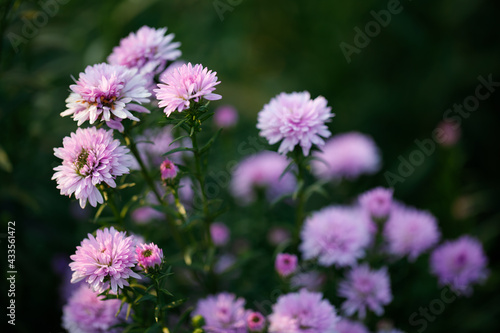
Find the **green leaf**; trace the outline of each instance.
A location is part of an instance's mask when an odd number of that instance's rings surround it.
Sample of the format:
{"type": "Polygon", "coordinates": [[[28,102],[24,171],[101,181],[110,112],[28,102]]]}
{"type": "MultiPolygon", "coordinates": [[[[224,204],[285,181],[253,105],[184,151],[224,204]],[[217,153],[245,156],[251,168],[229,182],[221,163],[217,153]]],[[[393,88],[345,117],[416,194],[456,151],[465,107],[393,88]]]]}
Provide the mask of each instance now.
{"type": "Polygon", "coordinates": [[[97,222],[100,216],[106,205],[106,203],[104,203],[100,205],[97,211],[93,220],[94,223],[98,223],[97,222]]]}
{"type": "Polygon", "coordinates": [[[215,113],[216,112],[208,112],[210,113],[206,113],[200,117],[199,118],[200,121],[203,122],[207,120],[212,117],[215,113]]]}
{"type": "Polygon", "coordinates": [[[286,193],[282,195],[275,199],[271,202],[270,207],[272,208],[280,202],[285,199],[288,198],[292,197],[292,193],[286,193]]]}
{"type": "Polygon", "coordinates": [[[175,148],[162,155],[162,156],[166,156],[177,152],[186,151],[194,151],[194,149],[193,148],[183,147],[177,147],[179,148],[175,148]]]}
{"type": "MultiPolygon", "coordinates": [[[[144,333],[162,333],[162,328],[161,324],[157,322],[148,328],[144,333]]],[[[155,318],[158,318],[157,314],[158,315],[157,311],[155,311],[155,318]]],[[[158,308],[154,309],[157,310],[157,309],[158,308]]]]}
{"type": "Polygon", "coordinates": [[[183,139],[191,137],[188,135],[184,135],[182,136],[181,136],[177,138],[176,138],[168,145],[170,146],[176,142],[183,139]]]}
{"type": "Polygon", "coordinates": [[[181,325],[189,320],[191,312],[195,309],[192,307],[188,307],[190,308],[186,309],[179,319],[172,332],[172,333],[176,333],[181,327],[181,325]]]}
{"type": "Polygon", "coordinates": [[[12,172],[12,165],[9,159],[7,154],[4,149],[0,146],[0,168],[7,172],[12,172]]]}
{"type": "Polygon", "coordinates": [[[283,176],[291,170],[295,164],[295,161],[292,160],[287,166],[281,174],[279,178],[279,180],[281,180],[283,176]]]}
{"type": "Polygon", "coordinates": [[[168,289],[160,288],[159,291],[164,294],[168,296],[175,296],[167,290],[168,289]]]}
{"type": "Polygon", "coordinates": [[[139,296],[134,302],[136,304],[143,303],[141,302],[147,301],[151,301],[156,302],[158,296],[151,294],[148,293],[143,296],[139,296]]]}
{"type": "Polygon", "coordinates": [[[184,299],[178,299],[180,300],[173,301],[169,303],[164,306],[163,306],[162,310],[170,309],[175,308],[181,305],[187,301],[187,298],[182,298],[184,299]]]}
{"type": "Polygon", "coordinates": [[[297,199],[298,195],[301,191],[304,186],[304,180],[302,179],[301,178],[298,182],[297,187],[294,193],[293,194],[292,199],[295,200],[297,199]]]}
{"type": "Polygon", "coordinates": [[[187,120],[185,117],[184,119],[180,120],[172,129],[172,131],[177,128],[183,125],[187,120]]]}
{"type": "Polygon", "coordinates": [[[323,187],[324,185],[328,183],[328,181],[326,180],[321,180],[314,183],[308,187],[305,191],[304,195],[305,199],[303,200],[307,201],[313,193],[318,193],[323,196],[323,197],[328,198],[328,194],[323,187]]]}
{"type": "Polygon", "coordinates": [[[201,149],[199,153],[202,154],[209,150],[212,145],[219,136],[222,130],[222,128],[220,128],[209,140],[201,149]]]}

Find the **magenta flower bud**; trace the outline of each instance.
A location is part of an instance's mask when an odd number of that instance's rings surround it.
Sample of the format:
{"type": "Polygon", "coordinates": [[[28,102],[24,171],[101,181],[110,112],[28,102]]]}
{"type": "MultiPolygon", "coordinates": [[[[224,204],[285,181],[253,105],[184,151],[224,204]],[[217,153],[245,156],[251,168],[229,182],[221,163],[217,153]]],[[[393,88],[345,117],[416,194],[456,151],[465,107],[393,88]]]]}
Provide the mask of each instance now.
{"type": "Polygon", "coordinates": [[[173,179],[176,177],[178,169],[176,165],[171,161],[169,159],[165,159],[160,166],[161,176],[162,180],[166,180],[173,179]]]}
{"type": "Polygon", "coordinates": [[[232,106],[230,105],[225,105],[218,107],[215,111],[214,118],[214,122],[217,127],[221,127],[228,128],[233,127],[237,124],[238,120],[238,113],[236,109],[232,106]]]}
{"type": "Polygon", "coordinates": [[[247,317],[247,326],[250,332],[261,332],[264,330],[265,326],[266,323],[265,318],[260,312],[250,312],[247,317]]]}
{"type": "Polygon", "coordinates": [[[283,277],[286,277],[290,275],[296,271],[298,262],[297,256],[295,255],[285,253],[281,253],[277,255],[275,263],[275,268],[279,275],[283,277]]]}
{"type": "Polygon", "coordinates": [[[221,246],[226,245],[228,241],[230,236],[230,232],[228,228],[225,224],[218,222],[216,222],[211,224],[210,228],[210,232],[212,239],[213,243],[217,246],[221,246]]]}
{"type": "Polygon", "coordinates": [[[138,265],[146,270],[149,268],[154,268],[161,265],[163,257],[163,253],[162,249],[159,249],[157,245],[153,243],[148,244],[141,244],[137,245],[136,250],[136,254],[138,265]]]}

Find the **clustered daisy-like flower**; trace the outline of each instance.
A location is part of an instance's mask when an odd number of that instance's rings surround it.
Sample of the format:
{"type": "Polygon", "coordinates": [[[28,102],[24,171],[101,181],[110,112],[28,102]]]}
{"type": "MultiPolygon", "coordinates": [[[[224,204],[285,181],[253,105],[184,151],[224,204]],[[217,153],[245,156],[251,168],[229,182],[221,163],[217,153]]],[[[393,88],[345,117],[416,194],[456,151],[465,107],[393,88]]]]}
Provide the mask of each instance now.
{"type": "Polygon", "coordinates": [[[294,92],[290,94],[282,93],[274,98],[259,112],[257,128],[260,129],[260,135],[264,137],[272,144],[282,141],[280,146],[278,152],[282,154],[293,151],[296,145],[300,145],[305,156],[308,156],[311,148],[313,144],[321,148],[325,143],[323,138],[328,138],[331,134],[325,124],[335,115],[331,113],[331,108],[327,106],[327,102],[325,98],[320,96],[312,100],[308,91],[303,92],[294,92]]]}
{"type": "Polygon", "coordinates": [[[319,264],[327,267],[334,264],[339,267],[350,266],[354,265],[358,259],[364,256],[364,248],[368,245],[370,238],[369,224],[364,215],[357,209],[349,207],[335,206],[330,206],[312,214],[306,221],[301,233],[301,240],[300,249],[305,260],[317,258],[319,264]]]}
{"type": "Polygon", "coordinates": [[[467,294],[471,294],[471,284],[483,281],[488,275],[486,267],[487,263],[487,259],[484,253],[481,243],[475,238],[468,236],[463,236],[455,241],[448,241],[440,246],[432,253],[430,261],[431,267],[431,271],[438,277],[440,285],[450,285],[453,290],[467,294]]]}
{"type": "Polygon", "coordinates": [[[436,218],[428,212],[405,206],[396,202],[393,206],[389,219],[385,223],[383,232],[387,245],[388,252],[397,256],[407,256],[410,261],[414,260],[421,254],[439,242],[440,234],[436,218]]]}
{"type": "Polygon", "coordinates": [[[159,107],[164,109],[165,114],[169,117],[172,112],[176,111],[180,112],[189,108],[192,99],[195,102],[199,102],[203,99],[211,101],[222,99],[220,95],[213,93],[215,86],[221,82],[217,80],[216,72],[211,71],[199,64],[193,66],[189,63],[174,69],[163,76],[162,83],[158,84],[158,89],[154,90],[159,101],[159,107]]]}
{"type": "Polygon", "coordinates": [[[161,265],[163,258],[163,250],[159,248],[156,244],[152,243],[148,244],[143,243],[136,246],[136,257],[138,265],[147,271],[149,268],[153,268],[158,267],[161,265]]]}
{"type": "Polygon", "coordinates": [[[95,207],[99,203],[103,204],[103,198],[96,185],[104,183],[111,187],[116,187],[115,177],[129,173],[129,168],[132,162],[128,148],[121,146],[119,141],[113,139],[112,131],[93,128],[77,129],[76,133],[71,133],[70,137],[64,137],[62,148],[54,148],[54,155],[63,160],[61,165],[54,168],[55,172],[52,178],[56,180],[62,195],[70,196],[74,193],[76,199],[80,200],[80,206],[84,208],[88,199],[91,205],[95,207]]]}
{"type": "Polygon", "coordinates": [[[290,161],[286,157],[270,151],[263,151],[245,158],[235,167],[230,186],[231,193],[238,199],[238,202],[244,205],[254,202],[257,198],[257,190],[265,190],[267,200],[271,201],[287,193],[292,193],[296,185],[296,178],[290,173],[283,174],[290,161]]]}
{"type": "Polygon", "coordinates": [[[342,304],[342,308],[345,312],[347,316],[352,316],[356,311],[361,319],[365,318],[367,308],[379,316],[384,313],[383,306],[389,304],[392,300],[392,294],[390,288],[390,281],[386,268],[382,268],[378,270],[372,270],[365,264],[353,268],[347,275],[347,279],[343,281],[339,284],[339,295],[348,299],[342,304]]]}
{"type": "Polygon", "coordinates": [[[296,293],[290,293],[279,297],[276,303],[273,307],[273,311],[268,319],[270,324],[267,332],[274,333],[292,332],[297,333],[329,333],[336,332],[336,324],[339,319],[333,306],[326,300],[322,300],[323,296],[321,293],[311,292],[303,289],[296,293]]]}
{"type": "Polygon", "coordinates": [[[121,301],[118,299],[103,300],[104,296],[97,296],[100,294],[92,290],[87,285],[83,284],[72,294],[67,303],[63,308],[62,326],[70,333],[102,333],[106,332],[117,333],[123,331],[119,328],[111,328],[125,320],[125,310],[121,311],[117,317],[116,315],[120,309],[121,301]]]}
{"type": "Polygon", "coordinates": [[[211,295],[204,299],[199,300],[195,309],[192,314],[193,317],[200,315],[204,318],[205,322],[203,329],[208,333],[219,333],[223,332],[232,333],[247,333],[246,321],[247,317],[247,312],[244,308],[245,300],[241,298],[238,298],[233,294],[223,292],[216,295],[211,295]]]}
{"type": "Polygon", "coordinates": [[[72,91],[66,101],[67,110],[61,113],[61,117],[70,115],[80,126],[86,121],[93,125],[96,121],[105,121],[110,128],[119,130],[121,133],[124,129],[121,121],[126,118],[136,121],[140,120],[132,114],[131,111],[149,113],[149,110],[139,104],[149,102],[150,92],[147,90],[145,78],[137,73],[137,68],[129,69],[123,66],[110,65],[105,63],[101,63],[86,68],[84,73],[80,73],[79,78],[74,85],[69,86],[72,91]]]}
{"type": "Polygon", "coordinates": [[[93,290],[100,293],[111,287],[112,293],[117,293],[118,289],[129,285],[127,278],[142,278],[131,269],[135,267],[137,260],[135,254],[135,241],[133,236],[126,236],[126,233],[117,231],[114,227],[110,228],[98,229],[95,237],[88,233],[88,238],[84,239],[77,248],[76,253],[70,257],[72,261],[69,265],[73,273],[71,282],[74,283],[84,280],[88,283],[93,290]]]}
{"type": "Polygon", "coordinates": [[[338,134],[327,141],[321,151],[313,153],[316,158],[311,163],[313,173],[319,178],[324,179],[332,179],[339,180],[343,178],[350,179],[355,179],[363,174],[374,174],[380,167],[380,154],[374,140],[363,134],[356,132],[349,132],[351,133],[338,134]]]}
{"type": "Polygon", "coordinates": [[[178,49],[181,43],[172,41],[176,35],[170,34],[166,35],[167,29],[166,27],[158,29],[151,28],[147,26],[143,26],[137,32],[133,32],[121,40],[119,46],[114,47],[112,54],[108,58],[108,62],[113,65],[122,65],[128,68],[137,68],[139,72],[147,77],[151,77],[162,72],[165,68],[168,61],[173,61],[181,56],[181,51],[178,49]]]}

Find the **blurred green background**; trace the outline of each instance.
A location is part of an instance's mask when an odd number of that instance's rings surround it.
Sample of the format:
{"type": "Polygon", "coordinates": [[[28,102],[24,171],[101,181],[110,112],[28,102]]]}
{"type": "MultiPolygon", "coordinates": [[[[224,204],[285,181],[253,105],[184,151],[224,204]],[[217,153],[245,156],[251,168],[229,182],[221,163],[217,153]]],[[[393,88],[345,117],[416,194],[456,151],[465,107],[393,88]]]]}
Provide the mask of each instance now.
{"type": "MultiPolygon", "coordinates": [[[[224,168],[228,160],[243,158],[227,141],[241,142],[249,135],[256,135],[256,113],[277,93],[308,90],[312,96],[325,95],[336,115],[329,127],[335,133],[355,130],[371,135],[382,150],[383,166],[379,173],[352,186],[351,198],[371,186],[387,186],[385,171],[397,172],[401,156],[406,159],[417,148],[413,140],[429,138],[446,110],[474,94],[480,74],[500,83],[500,30],[498,26],[499,2],[491,0],[418,0],[401,2],[401,12],[391,16],[391,22],[347,62],[338,44],[342,42],[354,45],[355,27],[364,28],[373,18],[371,12],[387,9],[389,1],[273,1],[231,0],[203,1],[183,0],[167,1],[145,0],[111,1],[2,1],[0,10],[2,40],[0,56],[0,199],[1,233],[5,233],[7,221],[16,220],[17,263],[17,330],[23,332],[60,332],[61,305],[57,295],[58,278],[51,268],[51,260],[56,253],[69,254],[87,233],[95,229],[95,225],[79,221],[70,212],[75,203],[59,194],[55,182],[50,180],[58,161],[53,155],[53,147],[60,147],[63,137],[76,129],[76,123],[70,118],[60,118],[72,79],[88,65],[104,61],[119,40],[144,25],[168,28],[182,44],[183,59],[216,70],[221,83],[216,90],[224,97],[218,104],[233,104],[239,111],[241,120],[237,131],[222,136],[218,146],[224,153],[212,153],[213,169],[224,168]]],[[[499,182],[500,149],[498,135],[500,91],[495,91],[467,118],[462,118],[462,137],[456,146],[449,148],[438,147],[406,180],[395,185],[395,196],[408,204],[431,210],[439,220],[444,238],[455,238],[464,233],[469,233],[481,239],[490,260],[491,275],[485,284],[476,288],[473,297],[456,300],[428,325],[426,332],[499,332],[500,296],[497,291],[500,275],[497,246],[500,229],[499,182]]],[[[414,264],[401,282],[393,285],[395,300],[387,309],[386,316],[407,332],[416,332],[418,327],[411,326],[408,319],[411,314],[440,296],[441,290],[427,272],[427,258],[414,264]]],[[[2,237],[2,271],[6,272],[6,242],[2,237]]],[[[258,283],[250,275],[244,284],[258,283]]],[[[237,221],[231,228],[238,234],[237,221]]],[[[2,280],[2,300],[6,291],[2,280]]],[[[264,288],[261,298],[270,293],[264,288]]]]}

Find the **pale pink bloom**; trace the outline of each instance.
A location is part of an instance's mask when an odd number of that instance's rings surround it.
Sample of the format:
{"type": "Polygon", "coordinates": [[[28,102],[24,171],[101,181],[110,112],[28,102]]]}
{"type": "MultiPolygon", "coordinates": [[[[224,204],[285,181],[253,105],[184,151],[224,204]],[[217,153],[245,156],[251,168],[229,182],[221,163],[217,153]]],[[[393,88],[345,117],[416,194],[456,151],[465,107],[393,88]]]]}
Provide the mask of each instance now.
{"type": "Polygon", "coordinates": [[[217,246],[222,246],[226,245],[229,240],[230,235],[230,231],[228,227],[223,223],[219,222],[215,222],[210,225],[210,232],[212,239],[213,243],[217,246]]]}
{"type": "Polygon", "coordinates": [[[72,261],[69,265],[73,273],[71,282],[74,283],[85,280],[95,292],[101,293],[111,288],[112,292],[117,293],[118,289],[129,285],[128,278],[135,278],[140,279],[141,277],[131,269],[136,266],[137,260],[134,252],[135,244],[134,236],[127,237],[125,232],[119,232],[113,227],[110,228],[97,229],[95,238],[92,234],[88,234],[88,238],[84,239],[77,248],[76,253],[70,257],[72,261]]]}
{"type": "Polygon", "coordinates": [[[259,312],[250,312],[247,316],[247,326],[249,331],[252,332],[262,332],[264,329],[266,324],[266,320],[264,316],[259,312]]]}
{"type": "Polygon", "coordinates": [[[260,135],[266,138],[270,144],[274,144],[282,140],[278,152],[284,154],[294,150],[295,146],[299,145],[302,149],[303,154],[307,156],[313,144],[321,148],[325,143],[323,138],[328,138],[331,134],[326,125],[334,115],[331,112],[331,108],[327,106],[327,102],[325,98],[320,96],[312,100],[308,91],[302,92],[294,92],[290,94],[282,93],[275,97],[259,112],[257,128],[260,129],[260,135]]]}
{"type": "Polygon", "coordinates": [[[147,26],[143,26],[136,32],[131,33],[120,41],[120,45],[113,48],[113,52],[108,58],[108,62],[113,65],[122,65],[131,68],[137,68],[139,72],[147,77],[153,78],[154,75],[163,72],[168,61],[173,61],[182,55],[178,49],[181,43],[172,41],[175,35],[171,34],[166,35],[167,29],[166,27],[158,29],[151,28],[147,26]]]}
{"type": "Polygon", "coordinates": [[[354,179],[363,174],[372,174],[379,170],[381,161],[379,151],[375,143],[369,136],[356,132],[339,134],[328,140],[320,152],[314,152],[316,159],[311,162],[312,170],[317,177],[323,179],[354,179]]]}
{"type": "Polygon", "coordinates": [[[62,195],[70,196],[74,193],[76,199],[80,200],[80,206],[84,208],[88,200],[94,208],[98,203],[103,203],[103,198],[96,185],[104,183],[111,187],[116,187],[115,177],[129,173],[129,168],[132,163],[132,158],[129,154],[128,148],[121,146],[119,141],[113,139],[112,131],[107,131],[92,127],[83,129],[78,128],[76,133],[71,133],[70,137],[63,138],[63,148],[54,148],[54,155],[63,160],[61,165],[54,168],[55,172],[52,178],[56,180],[62,195]]]}
{"type": "Polygon", "coordinates": [[[127,118],[136,121],[140,120],[132,114],[131,111],[149,113],[149,110],[139,104],[149,102],[150,93],[147,89],[147,83],[144,77],[137,73],[137,69],[129,69],[123,66],[118,66],[101,63],[86,68],[84,73],[80,73],[79,78],[74,85],[69,86],[72,91],[66,101],[67,110],[61,113],[61,117],[70,115],[77,123],[79,127],[86,121],[93,125],[96,121],[105,121],[110,128],[116,129],[122,132],[124,128],[120,121],[127,118]]]}
{"type": "Polygon", "coordinates": [[[218,100],[222,98],[220,95],[213,93],[215,86],[221,82],[217,80],[217,74],[199,64],[193,66],[189,63],[177,68],[165,76],[163,80],[154,91],[159,102],[159,107],[164,109],[165,114],[169,116],[172,112],[176,111],[180,112],[187,109],[191,106],[190,101],[199,102],[203,99],[208,100],[218,100]]]}

